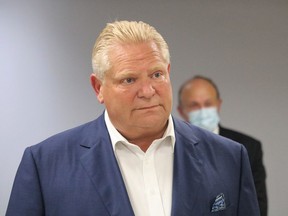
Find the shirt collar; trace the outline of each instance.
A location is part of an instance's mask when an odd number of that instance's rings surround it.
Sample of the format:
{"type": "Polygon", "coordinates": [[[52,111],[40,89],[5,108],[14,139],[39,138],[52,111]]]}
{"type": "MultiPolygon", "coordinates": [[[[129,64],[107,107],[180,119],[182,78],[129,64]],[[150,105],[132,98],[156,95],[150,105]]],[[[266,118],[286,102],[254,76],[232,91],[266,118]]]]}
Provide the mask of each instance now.
{"type": "MultiPolygon", "coordinates": [[[[104,117],[105,122],[109,133],[112,145],[114,151],[115,153],[115,147],[118,142],[124,142],[129,143],[129,141],[123,136],[119,133],[112,123],[108,115],[107,110],[105,110],[104,117]]],[[[162,138],[163,140],[170,136],[171,144],[174,151],[175,141],[175,134],[173,120],[171,115],[169,115],[168,124],[166,131],[164,133],[162,138]]]]}
{"type": "Polygon", "coordinates": [[[213,131],[214,134],[218,134],[219,135],[220,130],[218,125],[213,131]]]}

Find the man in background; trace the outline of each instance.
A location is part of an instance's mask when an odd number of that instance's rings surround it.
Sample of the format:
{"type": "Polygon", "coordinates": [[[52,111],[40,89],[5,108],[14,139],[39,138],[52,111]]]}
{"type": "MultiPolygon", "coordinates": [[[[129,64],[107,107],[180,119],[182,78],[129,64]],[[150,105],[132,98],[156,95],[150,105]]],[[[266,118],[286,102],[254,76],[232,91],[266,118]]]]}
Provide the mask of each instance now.
{"type": "Polygon", "coordinates": [[[179,97],[178,110],[183,119],[195,125],[210,131],[238,142],[244,145],[248,152],[251,167],[257,194],[261,215],[266,216],[267,214],[267,205],[266,182],[265,184],[266,174],[262,159],[262,152],[261,143],[257,140],[245,134],[229,129],[223,127],[219,124],[220,120],[219,113],[221,109],[222,100],[217,86],[212,80],[206,77],[197,75],[183,84],[180,88],[178,96],[179,97]]]}

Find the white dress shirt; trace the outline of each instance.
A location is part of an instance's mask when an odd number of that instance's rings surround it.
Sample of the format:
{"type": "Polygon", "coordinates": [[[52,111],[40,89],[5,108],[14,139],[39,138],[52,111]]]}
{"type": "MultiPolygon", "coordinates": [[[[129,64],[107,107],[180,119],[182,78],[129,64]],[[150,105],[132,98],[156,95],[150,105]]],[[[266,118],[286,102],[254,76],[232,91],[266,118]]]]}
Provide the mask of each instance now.
{"type": "Polygon", "coordinates": [[[105,121],[112,143],[114,151],[126,188],[135,216],[168,216],[171,214],[172,200],[173,167],[175,137],[173,121],[171,116],[169,116],[169,120],[167,128],[162,138],[153,141],[145,153],[136,145],[128,142],[126,138],[121,135],[112,124],[106,110],[105,112],[105,121]]]}
{"type": "Polygon", "coordinates": [[[220,129],[218,125],[212,132],[215,134],[218,134],[219,136],[220,129]]]}

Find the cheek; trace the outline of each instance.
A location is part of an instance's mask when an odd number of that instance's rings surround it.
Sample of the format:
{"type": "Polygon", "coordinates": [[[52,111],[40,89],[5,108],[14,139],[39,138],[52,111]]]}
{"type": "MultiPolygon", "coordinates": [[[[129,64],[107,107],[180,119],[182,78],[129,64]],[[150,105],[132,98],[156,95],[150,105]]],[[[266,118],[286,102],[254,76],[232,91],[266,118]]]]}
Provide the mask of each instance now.
{"type": "Polygon", "coordinates": [[[132,104],[135,97],[135,93],[134,93],[133,89],[117,89],[111,94],[110,95],[110,103],[113,104],[115,105],[113,106],[118,106],[118,108],[123,110],[124,108],[132,104]]]}
{"type": "Polygon", "coordinates": [[[157,89],[157,92],[160,98],[160,102],[161,100],[164,106],[165,104],[166,109],[168,110],[172,109],[172,104],[173,98],[172,89],[170,85],[168,84],[164,84],[166,85],[160,85],[162,86],[157,89]]]}
{"type": "Polygon", "coordinates": [[[166,83],[165,83],[158,87],[160,94],[164,96],[165,97],[172,98],[172,88],[169,82],[168,82],[166,83]]]}
{"type": "Polygon", "coordinates": [[[117,90],[111,86],[104,86],[106,87],[102,89],[102,94],[105,106],[108,108],[112,106],[115,106],[118,102],[119,104],[118,98],[119,100],[119,92],[117,92],[117,90]]]}

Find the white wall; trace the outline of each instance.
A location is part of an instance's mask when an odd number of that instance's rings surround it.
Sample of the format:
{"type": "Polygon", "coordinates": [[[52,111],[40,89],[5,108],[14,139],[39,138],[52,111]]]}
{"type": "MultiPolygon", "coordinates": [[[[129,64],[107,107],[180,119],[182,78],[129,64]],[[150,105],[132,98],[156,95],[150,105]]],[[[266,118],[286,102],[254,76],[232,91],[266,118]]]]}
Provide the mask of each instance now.
{"type": "Polygon", "coordinates": [[[274,216],[282,216],[288,213],[287,197],[288,191],[287,153],[288,91],[288,1],[273,1],[263,0],[259,1],[189,0],[144,0],[60,0],[56,1],[26,0],[0,0],[0,150],[0,215],[4,215],[15,173],[25,148],[42,140],[53,134],[93,119],[101,113],[103,109],[97,102],[89,83],[89,75],[91,71],[90,57],[93,44],[99,32],[107,22],[117,19],[142,20],[155,26],[166,39],[170,47],[172,58],[172,80],[174,88],[174,115],[178,116],[176,109],[177,93],[180,84],[195,74],[210,76],[219,86],[224,102],[222,112],[222,124],[255,136],[263,142],[264,158],[268,176],[269,213],[274,216]]]}

